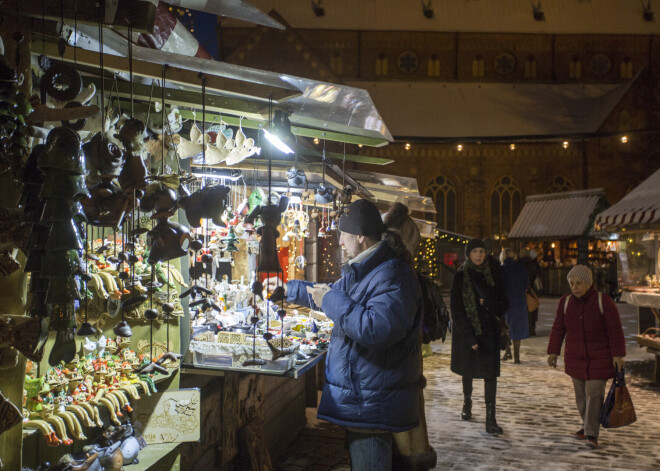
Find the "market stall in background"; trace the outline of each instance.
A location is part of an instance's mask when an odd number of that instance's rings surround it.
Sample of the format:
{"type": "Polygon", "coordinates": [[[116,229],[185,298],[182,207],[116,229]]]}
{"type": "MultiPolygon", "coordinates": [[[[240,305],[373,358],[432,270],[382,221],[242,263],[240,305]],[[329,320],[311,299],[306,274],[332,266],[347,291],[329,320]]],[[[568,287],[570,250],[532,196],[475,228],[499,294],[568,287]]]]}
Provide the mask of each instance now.
{"type": "MultiPolygon", "coordinates": [[[[6,55],[1,62],[3,146],[1,246],[2,290],[0,345],[2,402],[11,419],[0,430],[0,455],[8,469],[35,468],[46,461],[74,466],[115,466],[139,464],[137,469],[196,469],[256,465],[269,470],[270,456],[285,448],[305,424],[305,406],[316,404],[322,361],[333,324],[323,313],[284,303],[283,283],[292,278],[332,281],[338,278],[341,259],[335,224],[345,206],[357,198],[370,198],[385,208],[400,197],[415,210],[433,212],[433,206],[412,187],[388,188],[387,175],[378,174],[385,182],[359,183],[368,177],[348,174],[346,161],[386,164],[385,159],[363,158],[346,151],[325,152],[332,142],[380,146],[392,139],[366,91],[207,60],[197,46],[183,50],[174,28],[169,46],[145,39],[166,12],[153,1],[106,3],[63,1],[57,8],[7,2],[19,20],[2,24],[6,55]],[[264,290],[264,279],[275,276],[281,280],[277,288],[264,290]],[[312,146],[305,139],[316,138],[322,145],[312,146]]],[[[246,8],[255,23],[266,15],[246,8]]]]}
{"type": "Polygon", "coordinates": [[[541,269],[542,291],[544,295],[559,296],[569,292],[569,288],[566,276],[574,264],[587,264],[593,269],[596,288],[605,289],[605,283],[613,261],[614,245],[604,234],[593,232],[593,221],[597,214],[608,206],[603,189],[591,189],[570,192],[528,196],[520,213],[507,237],[508,241],[514,242],[517,249],[527,249],[536,251],[541,269]]]}
{"type": "Polygon", "coordinates": [[[622,289],[621,300],[638,307],[638,334],[636,338],[641,347],[646,347],[649,352],[656,354],[655,375],[655,383],[660,385],[660,222],[660,170],[656,170],[653,174],[614,205],[598,214],[595,223],[597,229],[611,233],[616,240],[616,250],[618,254],[619,282],[622,289]]]}

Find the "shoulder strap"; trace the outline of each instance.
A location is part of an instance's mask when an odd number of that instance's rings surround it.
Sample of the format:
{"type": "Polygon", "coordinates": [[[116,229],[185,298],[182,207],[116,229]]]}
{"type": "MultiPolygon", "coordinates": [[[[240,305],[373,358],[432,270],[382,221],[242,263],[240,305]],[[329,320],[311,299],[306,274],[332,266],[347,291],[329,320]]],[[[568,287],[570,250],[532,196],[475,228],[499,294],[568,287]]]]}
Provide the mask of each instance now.
{"type": "MultiPolygon", "coordinates": [[[[603,314],[604,316],[604,311],[602,297],[602,292],[599,291],[597,294],[598,294],[598,298],[599,310],[602,316],[603,314]]],[[[571,295],[569,295],[565,298],[564,309],[564,314],[566,314],[567,308],[569,301],[571,295]]]]}

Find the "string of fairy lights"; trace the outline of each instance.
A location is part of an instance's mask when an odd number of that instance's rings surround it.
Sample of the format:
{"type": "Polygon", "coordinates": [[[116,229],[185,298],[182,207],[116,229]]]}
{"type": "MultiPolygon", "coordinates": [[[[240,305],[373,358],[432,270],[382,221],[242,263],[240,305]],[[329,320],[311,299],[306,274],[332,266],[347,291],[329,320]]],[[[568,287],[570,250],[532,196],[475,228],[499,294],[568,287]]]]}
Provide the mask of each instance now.
{"type": "Polygon", "coordinates": [[[427,275],[432,278],[438,278],[439,263],[438,254],[440,253],[439,244],[465,245],[469,240],[469,238],[450,233],[441,232],[436,230],[434,238],[427,238],[422,240],[418,251],[414,258],[415,268],[418,271],[427,275]]]}

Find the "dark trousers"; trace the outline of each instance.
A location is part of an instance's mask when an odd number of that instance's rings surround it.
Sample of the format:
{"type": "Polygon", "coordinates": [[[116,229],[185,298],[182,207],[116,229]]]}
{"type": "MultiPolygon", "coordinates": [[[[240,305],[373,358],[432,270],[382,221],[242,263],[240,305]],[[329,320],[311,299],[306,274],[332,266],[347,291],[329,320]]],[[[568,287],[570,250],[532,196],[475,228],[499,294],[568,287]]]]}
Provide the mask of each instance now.
{"type": "Polygon", "coordinates": [[[363,430],[361,431],[352,430],[346,429],[346,438],[351,464],[351,471],[390,471],[392,467],[392,434],[388,432],[363,430]]]}
{"type": "Polygon", "coordinates": [[[538,322],[538,308],[531,312],[528,312],[528,316],[529,328],[530,335],[536,335],[535,331],[537,320],[538,322]]]}
{"type": "MultiPolygon", "coordinates": [[[[495,403],[496,396],[497,382],[497,378],[491,378],[489,379],[484,379],[485,403],[495,403]]],[[[462,379],[463,388],[463,392],[465,396],[471,396],[473,389],[473,378],[463,376],[462,379]]]]}

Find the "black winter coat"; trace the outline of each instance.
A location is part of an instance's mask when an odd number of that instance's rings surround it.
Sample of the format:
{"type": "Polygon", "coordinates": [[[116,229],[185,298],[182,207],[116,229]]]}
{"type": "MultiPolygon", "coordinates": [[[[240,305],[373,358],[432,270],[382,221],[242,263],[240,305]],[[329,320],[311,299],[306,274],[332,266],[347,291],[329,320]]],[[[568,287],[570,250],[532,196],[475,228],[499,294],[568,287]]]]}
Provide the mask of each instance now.
{"type": "MultiPolygon", "coordinates": [[[[452,323],[452,345],[451,370],[455,373],[465,377],[489,379],[499,377],[500,373],[500,328],[497,318],[502,318],[507,306],[504,288],[496,262],[489,258],[485,263],[491,263],[491,271],[495,283],[495,287],[488,286],[484,276],[480,273],[470,269],[470,276],[481,292],[485,299],[483,306],[478,304],[478,309],[483,335],[476,336],[472,325],[465,312],[462,292],[463,290],[464,270],[457,272],[452,282],[450,300],[452,323]],[[471,348],[475,344],[480,345],[476,351],[471,348]]],[[[477,292],[475,296],[478,302],[480,296],[477,292]]]]}

